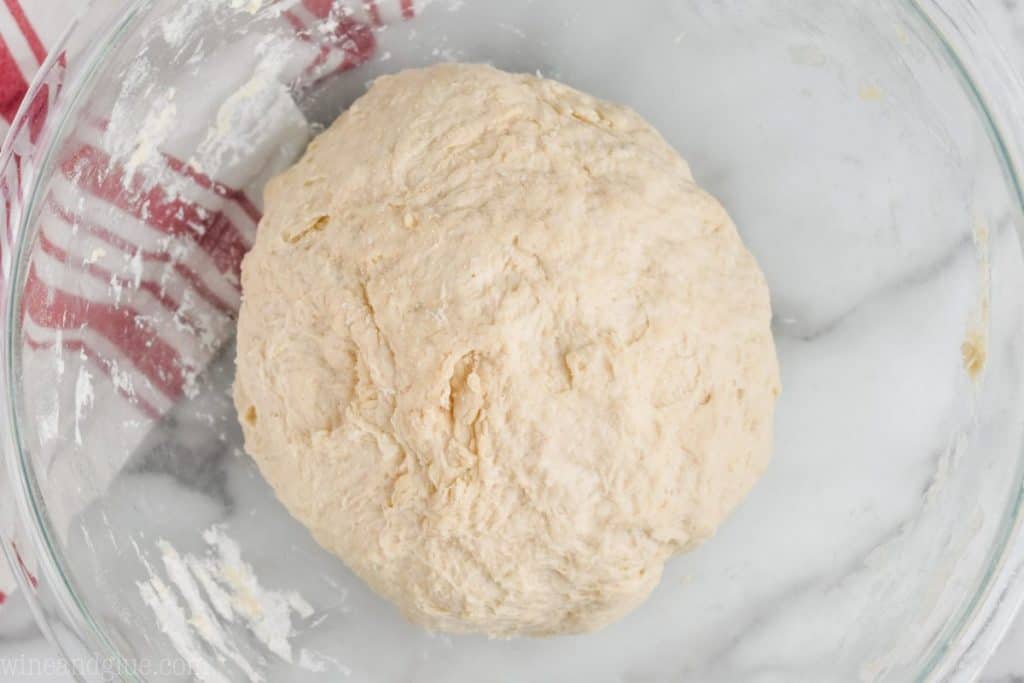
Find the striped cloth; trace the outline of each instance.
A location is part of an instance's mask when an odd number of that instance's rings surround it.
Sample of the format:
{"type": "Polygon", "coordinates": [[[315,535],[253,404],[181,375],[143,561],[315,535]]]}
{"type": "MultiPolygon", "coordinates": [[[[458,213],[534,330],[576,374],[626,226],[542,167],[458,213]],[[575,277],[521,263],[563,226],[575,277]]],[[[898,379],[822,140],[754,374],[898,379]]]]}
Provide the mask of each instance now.
{"type": "MultiPolygon", "coordinates": [[[[260,215],[260,195],[265,180],[291,163],[307,143],[309,127],[292,99],[298,83],[307,88],[366,61],[376,51],[376,28],[414,16],[412,0],[349,1],[340,13],[341,0],[262,0],[287,6],[280,14],[288,59],[269,85],[254,90],[252,46],[227,46],[200,61],[207,71],[167,88],[167,102],[152,94],[127,116],[119,101],[107,112],[86,112],[79,121],[39,215],[39,239],[30,259],[23,299],[23,366],[26,377],[53,377],[57,365],[65,387],[57,393],[49,382],[26,382],[26,413],[38,416],[40,448],[33,465],[52,482],[73,481],[82,494],[73,503],[56,496],[47,502],[51,523],[63,534],[87,500],[100,495],[161,416],[196,390],[196,378],[233,333],[234,316],[240,301],[239,264],[253,240],[260,215]],[[209,135],[210,115],[195,114],[206,109],[245,133],[245,155],[209,135]],[[164,133],[150,150],[137,131],[153,126],[164,133]],[[230,106],[242,91],[253,97],[244,107],[230,106]],[[178,112],[172,126],[159,125],[168,110],[178,112]],[[68,390],[69,378],[77,378],[74,391],[68,390]],[[90,462],[85,473],[75,463],[90,462]]],[[[0,0],[0,114],[5,135],[25,95],[30,81],[65,27],[60,24],[82,7],[82,0],[0,0]]],[[[11,132],[30,148],[60,89],[64,54],[45,78],[51,80],[30,105],[30,123],[11,132]]],[[[0,565],[0,604],[15,585],[12,575],[0,565]]],[[[8,191],[20,178],[0,176],[0,191],[8,191]]],[[[0,507],[11,502],[0,471],[0,507]]],[[[21,562],[16,537],[8,550],[21,562]]],[[[20,174],[22,165],[15,163],[6,172],[20,174]]],[[[22,567],[31,582],[33,567],[22,567]]]]}

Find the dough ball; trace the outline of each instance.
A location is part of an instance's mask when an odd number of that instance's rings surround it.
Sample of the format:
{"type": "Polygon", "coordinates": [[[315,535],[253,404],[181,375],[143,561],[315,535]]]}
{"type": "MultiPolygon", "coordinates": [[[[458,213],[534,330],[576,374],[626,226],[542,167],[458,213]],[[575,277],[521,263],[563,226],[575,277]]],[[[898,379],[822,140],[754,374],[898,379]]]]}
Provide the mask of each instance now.
{"type": "Polygon", "coordinates": [[[443,65],[382,77],[310,146],[299,163],[269,183],[258,237],[243,266],[235,399],[251,455],[290,512],[375,590],[395,603],[408,618],[431,629],[507,636],[581,632],[604,626],[639,605],[658,582],[666,559],[707,539],[757,480],[769,460],[773,409],[779,386],[765,279],[721,205],[696,185],[686,164],[652,127],[633,112],[545,79],[473,65],[443,65]]]}

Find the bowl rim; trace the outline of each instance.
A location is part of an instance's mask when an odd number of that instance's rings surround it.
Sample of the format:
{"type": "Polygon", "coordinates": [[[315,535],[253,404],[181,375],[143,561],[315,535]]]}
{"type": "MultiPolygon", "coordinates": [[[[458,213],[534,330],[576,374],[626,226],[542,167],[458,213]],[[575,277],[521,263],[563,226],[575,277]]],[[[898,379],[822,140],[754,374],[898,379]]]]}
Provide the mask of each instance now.
{"type": "Polygon", "coordinates": [[[51,168],[64,133],[89,85],[95,81],[105,60],[120,46],[118,38],[127,34],[140,13],[153,0],[132,0],[121,8],[116,20],[99,35],[91,34],[93,48],[83,55],[81,72],[73,81],[64,80],[64,51],[83,23],[98,4],[98,0],[88,0],[54,44],[30,83],[0,148],[0,179],[15,178],[16,187],[8,187],[7,232],[0,236],[3,272],[0,284],[0,303],[3,313],[3,338],[0,342],[0,421],[0,435],[19,527],[26,535],[30,548],[9,549],[7,539],[0,545],[36,622],[79,681],[83,678],[77,666],[79,660],[68,657],[68,650],[77,650],[85,639],[91,651],[125,680],[145,682],[99,624],[65,569],[64,557],[47,515],[35,473],[22,442],[17,411],[16,361],[19,355],[13,345],[19,296],[18,284],[23,278],[21,260],[33,231],[31,223],[38,200],[39,185],[33,182],[43,170],[51,168]],[[73,95],[59,107],[60,117],[47,110],[37,141],[32,140],[31,129],[37,114],[35,104],[50,86],[73,95]],[[59,637],[46,619],[47,606],[71,623],[74,638],[59,637]],[[33,173],[20,165],[20,159],[38,153],[41,158],[33,173]],[[54,604],[48,606],[40,593],[45,590],[54,604]],[[34,560],[38,576],[31,573],[27,565],[34,560]]]}
{"type": "MultiPolygon", "coordinates": [[[[944,57],[958,77],[962,88],[985,124],[987,135],[1001,164],[1007,187],[1016,193],[1017,210],[1010,217],[1021,242],[1024,213],[1023,157],[1024,147],[1015,123],[1024,111],[1024,83],[992,36],[974,4],[944,0],[909,0],[908,4],[937,39],[944,57]]],[[[1002,518],[996,542],[989,548],[988,567],[974,593],[959,609],[959,615],[950,618],[917,680],[972,679],[979,674],[1006,634],[1024,603],[1024,454],[1023,450],[1018,459],[1014,481],[1016,494],[1002,518]]]]}
{"type": "MultiPolygon", "coordinates": [[[[128,680],[142,681],[96,619],[65,569],[66,565],[40,493],[39,484],[20,435],[15,364],[19,356],[13,342],[20,292],[16,285],[23,279],[23,255],[33,231],[31,224],[41,185],[34,182],[51,166],[80,101],[137,20],[156,0],[129,0],[105,33],[90,36],[93,48],[82,57],[80,75],[63,86],[72,95],[54,112],[46,114],[45,131],[31,153],[41,155],[35,173],[19,178],[19,188],[30,188],[24,198],[12,191],[8,233],[0,236],[3,259],[2,298],[4,334],[0,347],[0,435],[17,514],[28,535],[32,553],[58,606],[94,650],[120,665],[117,671],[128,680]]],[[[1013,218],[1019,233],[1024,213],[1024,142],[1013,123],[1024,116],[1024,83],[993,40],[975,5],[954,0],[902,0],[902,4],[927,28],[985,126],[988,137],[1001,164],[1007,186],[1015,193],[1017,209],[1013,218]]],[[[1019,457],[1015,479],[1017,494],[1003,517],[997,539],[988,550],[987,568],[969,600],[964,601],[931,644],[916,680],[973,679],[981,670],[1024,603],[1024,451],[1019,457]]],[[[32,103],[62,64],[58,56],[80,25],[74,18],[34,77],[0,149],[0,178],[8,178],[8,171],[26,151],[23,137],[33,118],[32,103]]],[[[0,544],[38,623],[66,660],[66,649],[46,622],[32,577],[21,560],[15,561],[5,539],[0,544]]]]}

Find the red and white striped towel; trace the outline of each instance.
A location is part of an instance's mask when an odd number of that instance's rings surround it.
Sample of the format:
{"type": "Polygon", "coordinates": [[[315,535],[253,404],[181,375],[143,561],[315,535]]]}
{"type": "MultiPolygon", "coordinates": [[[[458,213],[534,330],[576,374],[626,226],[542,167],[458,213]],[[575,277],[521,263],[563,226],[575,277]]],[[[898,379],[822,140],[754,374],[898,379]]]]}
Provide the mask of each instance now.
{"type": "MultiPolygon", "coordinates": [[[[260,195],[266,179],[292,162],[308,141],[308,126],[292,99],[290,84],[301,82],[305,88],[366,61],[375,50],[375,28],[413,15],[412,0],[346,3],[359,11],[338,14],[338,0],[281,0],[288,7],[279,17],[291,41],[285,66],[274,74],[274,87],[264,87],[246,107],[224,108],[253,78],[251,59],[232,59],[231,47],[201,60],[210,72],[167,87],[179,105],[178,118],[152,150],[143,149],[132,128],[167,111],[167,102],[149,102],[119,122],[117,103],[111,112],[84,116],[75,130],[70,153],[64,155],[38,220],[39,239],[30,259],[22,310],[25,376],[52,377],[57,363],[64,377],[86,379],[74,392],[26,382],[27,410],[37,416],[41,450],[35,466],[53,481],[73,481],[89,495],[99,496],[163,413],[192,391],[194,379],[233,332],[234,315],[240,300],[238,269],[260,219],[260,195]],[[202,109],[232,116],[231,127],[247,131],[244,156],[209,138],[209,117],[194,114],[202,109]],[[112,448],[109,424],[120,425],[112,448]],[[83,405],[88,406],[89,419],[80,419],[83,405]],[[77,457],[65,457],[70,447],[77,457]]],[[[28,84],[64,28],[60,22],[81,7],[81,0],[0,0],[0,110],[5,134],[28,88],[28,84]]],[[[64,510],[59,496],[48,501],[51,521],[62,533],[82,506],[81,497],[64,510]]],[[[15,584],[11,575],[0,565],[0,604],[15,584]]],[[[43,95],[40,111],[53,107],[60,83],[43,95]]],[[[0,467],[0,506],[10,501],[0,467]]],[[[14,134],[36,136],[33,125],[14,134]]]]}

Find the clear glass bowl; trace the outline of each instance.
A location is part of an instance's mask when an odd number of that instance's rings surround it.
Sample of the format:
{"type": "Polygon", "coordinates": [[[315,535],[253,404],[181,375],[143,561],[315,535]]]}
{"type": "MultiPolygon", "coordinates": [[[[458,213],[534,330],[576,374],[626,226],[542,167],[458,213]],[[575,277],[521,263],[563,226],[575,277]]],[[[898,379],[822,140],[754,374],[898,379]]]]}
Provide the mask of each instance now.
{"type": "Polygon", "coordinates": [[[608,3],[466,0],[348,2],[245,0],[99,0],[69,33],[34,83],[2,152],[3,422],[10,495],[3,542],[45,631],[88,679],[113,669],[127,679],[162,680],[190,670],[202,680],[579,681],[971,680],[996,644],[1024,593],[1020,509],[1024,436],[1024,265],[1020,249],[1020,86],[967,3],[952,0],[840,3],[823,0],[760,3],[672,0],[608,3]],[[233,371],[232,314],[240,301],[235,270],[258,220],[260,183],[299,154],[311,131],[330,122],[379,74],[442,60],[486,61],[510,70],[536,71],[639,110],[688,158],[699,181],[724,201],[770,280],[783,378],[774,461],[763,481],[712,542],[672,561],[651,600],[621,622],[590,636],[505,641],[433,635],[407,624],[287,516],[244,452],[228,391],[233,371]]]}

